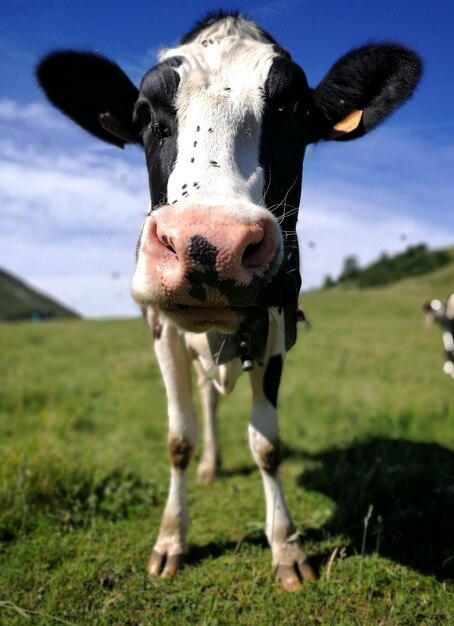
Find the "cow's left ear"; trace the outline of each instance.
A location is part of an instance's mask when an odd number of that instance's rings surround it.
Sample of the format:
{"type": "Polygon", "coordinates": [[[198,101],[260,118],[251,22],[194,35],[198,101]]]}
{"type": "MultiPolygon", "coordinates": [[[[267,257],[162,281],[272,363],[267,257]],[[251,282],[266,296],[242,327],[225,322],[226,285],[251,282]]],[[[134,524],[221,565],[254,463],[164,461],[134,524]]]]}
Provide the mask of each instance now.
{"type": "Polygon", "coordinates": [[[316,108],[315,115],[309,133],[310,142],[333,139],[339,141],[355,139],[364,135],[382,122],[395,110],[411,97],[422,73],[422,61],[416,53],[400,45],[389,44],[369,45],[352,51],[338,60],[313,92],[316,108]]]}
{"type": "Polygon", "coordinates": [[[42,60],[36,69],[37,80],[51,103],[81,127],[98,138],[122,148],[127,143],[141,143],[139,132],[140,128],[133,120],[133,108],[138,96],[138,90],[119,66],[112,61],[96,53],[70,50],[62,50],[51,53],[42,60]]]}

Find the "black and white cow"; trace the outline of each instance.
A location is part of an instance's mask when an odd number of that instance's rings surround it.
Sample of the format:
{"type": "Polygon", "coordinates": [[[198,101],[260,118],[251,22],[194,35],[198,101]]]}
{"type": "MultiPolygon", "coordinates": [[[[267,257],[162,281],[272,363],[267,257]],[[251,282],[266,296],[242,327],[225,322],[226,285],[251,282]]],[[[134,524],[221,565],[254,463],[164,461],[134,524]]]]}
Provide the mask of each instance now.
{"type": "Polygon", "coordinates": [[[151,193],[150,207],[139,237],[136,269],[132,286],[133,298],[142,306],[153,331],[155,349],[167,391],[169,427],[168,444],[171,462],[170,489],[158,537],[147,568],[151,575],[171,576],[180,568],[187,547],[188,511],[185,474],[197,441],[197,423],[191,392],[190,363],[197,369],[205,422],[205,442],[197,474],[204,481],[216,473],[218,454],[215,433],[215,414],[219,393],[230,394],[241,371],[249,370],[253,400],[249,432],[250,449],[262,475],[266,502],[266,534],[272,550],[272,562],[284,589],[299,589],[302,580],[314,578],[284,497],[278,471],[281,458],[277,416],[277,397],[285,353],[295,343],[298,299],[301,282],[296,226],[302,179],[302,166],[306,145],[321,140],[346,141],[364,136],[410,97],[421,75],[422,63],[415,53],[397,44],[366,45],[342,57],[314,90],[309,87],[304,72],[267,32],[238,14],[217,13],[198,23],[175,48],[161,51],[158,64],[146,73],[138,90],[116,64],[96,53],[62,50],[47,55],[37,67],[37,79],[52,103],[78,124],[100,139],[123,148],[126,143],[140,144],[145,150],[151,193]]]}
{"type": "Polygon", "coordinates": [[[454,378],[454,293],[452,293],[445,304],[437,299],[432,300],[423,304],[423,309],[425,313],[426,322],[430,324],[435,321],[443,328],[443,343],[445,358],[443,368],[444,373],[454,378]]]}

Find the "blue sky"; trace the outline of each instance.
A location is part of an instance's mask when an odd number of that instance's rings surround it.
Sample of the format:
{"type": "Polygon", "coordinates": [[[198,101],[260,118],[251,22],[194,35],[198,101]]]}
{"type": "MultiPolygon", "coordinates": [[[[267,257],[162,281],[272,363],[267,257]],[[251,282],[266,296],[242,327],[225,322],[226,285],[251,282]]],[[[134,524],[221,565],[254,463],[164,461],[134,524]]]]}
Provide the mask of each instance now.
{"type": "MultiPolygon", "coordinates": [[[[393,252],[424,240],[434,247],[454,244],[454,90],[453,3],[397,0],[336,2],[323,0],[292,0],[232,2],[174,2],[82,0],[76,3],[65,0],[3,0],[0,42],[0,264],[89,316],[131,315],[138,312],[129,294],[136,238],[148,203],[147,180],[142,153],[135,147],[121,151],[93,140],[48,106],[33,80],[33,68],[38,58],[52,49],[66,47],[96,50],[118,62],[137,84],[145,70],[154,64],[158,48],[172,46],[207,10],[239,8],[272,34],[304,69],[312,86],[316,85],[334,62],[349,49],[368,41],[397,40],[415,49],[425,60],[425,74],[415,97],[390,120],[366,138],[348,144],[322,143],[310,149],[306,157],[299,231],[303,260],[303,281],[307,289],[320,283],[327,272],[336,275],[346,254],[356,254],[364,264],[384,251],[393,252]]],[[[454,287],[447,284],[445,297],[454,287]]]]}

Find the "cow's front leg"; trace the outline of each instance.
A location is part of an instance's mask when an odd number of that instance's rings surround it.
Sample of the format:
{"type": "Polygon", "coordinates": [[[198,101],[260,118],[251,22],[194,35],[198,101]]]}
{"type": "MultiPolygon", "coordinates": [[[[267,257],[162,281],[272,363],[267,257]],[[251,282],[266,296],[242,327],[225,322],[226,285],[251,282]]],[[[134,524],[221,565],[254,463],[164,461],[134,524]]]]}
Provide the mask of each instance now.
{"type": "Polygon", "coordinates": [[[272,551],[272,564],[278,579],[286,590],[294,591],[300,588],[303,580],[315,580],[315,575],[307,560],[300,537],[296,530],[286,503],[278,470],[281,460],[281,448],[278,429],[278,418],[276,406],[279,385],[283,362],[282,354],[274,354],[264,367],[256,367],[251,373],[251,381],[253,393],[253,408],[252,417],[249,427],[249,441],[251,450],[262,476],[266,502],[266,535],[272,551]]]}
{"type": "Polygon", "coordinates": [[[167,392],[169,425],[168,442],[168,449],[171,461],[170,488],[157,539],[147,567],[149,574],[167,577],[175,575],[181,565],[187,550],[186,539],[189,521],[186,480],[187,468],[197,441],[197,420],[193,406],[191,388],[190,361],[183,337],[171,323],[165,323],[160,338],[155,341],[155,350],[159,363],[167,392]]]}
{"type": "Polygon", "coordinates": [[[207,484],[211,482],[219,472],[221,462],[219,448],[217,432],[217,412],[219,397],[219,393],[211,379],[207,375],[200,363],[195,362],[198,378],[198,383],[203,419],[203,444],[201,457],[197,469],[197,478],[200,483],[207,484]]]}

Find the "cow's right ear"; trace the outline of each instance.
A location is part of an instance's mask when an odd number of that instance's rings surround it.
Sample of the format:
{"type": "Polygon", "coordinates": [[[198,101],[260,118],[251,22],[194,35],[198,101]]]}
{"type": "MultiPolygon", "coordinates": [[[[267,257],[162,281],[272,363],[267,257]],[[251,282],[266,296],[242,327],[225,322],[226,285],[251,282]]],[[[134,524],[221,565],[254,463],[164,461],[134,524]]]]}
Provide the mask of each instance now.
{"type": "Polygon", "coordinates": [[[133,108],[138,96],[138,90],[117,64],[96,53],[63,50],[54,52],[43,58],[36,69],[37,80],[52,104],[80,126],[98,138],[122,148],[127,143],[141,143],[140,126],[133,122],[133,108]]]}
{"type": "Polygon", "coordinates": [[[398,44],[387,43],[367,45],[352,51],[338,60],[313,92],[315,107],[313,125],[309,133],[309,141],[328,140],[345,141],[359,138],[372,130],[381,123],[399,107],[411,97],[421,77],[423,67],[421,59],[415,52],[398,44]]]}

